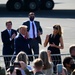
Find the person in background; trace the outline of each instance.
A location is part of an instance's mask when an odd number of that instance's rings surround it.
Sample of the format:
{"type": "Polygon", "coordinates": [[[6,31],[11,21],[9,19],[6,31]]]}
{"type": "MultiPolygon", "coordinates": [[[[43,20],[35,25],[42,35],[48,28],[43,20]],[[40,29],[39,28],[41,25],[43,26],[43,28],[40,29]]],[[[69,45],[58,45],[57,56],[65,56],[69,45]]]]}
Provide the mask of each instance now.
{"type": "Polygon", "coordinates": [[[53,73],[53,64],[50,57],[52,57],[50,55],[50,51],[46,52],[47,51],[41,51],[39,55],[39,56],[43,61],[43,65],[44,65],[43,69],[43,73],[47,75],[52,75],[53,73]]]}
{"type": "Polygon", "coordinates": [[[12,73],[11,74],[9,70],[9,74],[6,75],[26,75],[24,71],[25,70],[20,69],[22,68],[15,67],[12,73]]]}
{"type": "Polygon", "coordinates": [[[33,65],[34,71],[33,69],[34,75],[44,75],[44,73],[42,71],[43,67],[43,63],[42,59],[38,58],[34,60],[33,63],[34,67],[33,65]]]}
{"type": "Polygon", "coordinates": [[[63,69],[65,73],[65,75],[71,75],[72,72],[75,68],[75,66],[74,61],[72,57],[65,57],[63,61],[63,67],[64,65],[63,69]]]}
{"type": "Polygon", "coordinates": [[[26,67],[26,64],[22,61],[17,62],[15,61],[11,67],[10,65],[10,69],[9,67],[6,72],[7,72],[8,75],[20,75],[21,74],[22,75],[26,75],[25,71],[24,71],[26,67]],[[17,71],[18,71],[18,72],[17,73],[17,71]],[[21,73],[19,73],[19,72],[20,72],[21,73]]]}
{"type": "MultiPolygon", "coordinates": [[[[63,49],[64,47],[63,39],[62,35],[62,31],[61,26],[56,24],[56,25],[53,26],[53,33],[49,35],[46,35],[46,38],[44,43],[44,47],[46,47],[49,42],[49,45],[48,50],[52,51],[51,52],[51,54],[60,54],[60,49],[63,49]]],[[[54,67],[54,71],[56,74],[56,66],[57,64],[61,64],[61,56],[60,56],[54,55],[56,56],[51,56],[52,61],[53,61],[54,67]]]]}
{"type": "MultiPolygon", "coordinates": [[[[31,49],[31,51],[30,56],[32,53],[32,48],[34,53],[36,55],[40,54],[39,53],[39,42],[41,45],[41,41],[40,34],[41,36],[43,32],[41,26],[40,27],[40,22],[38,21],[34,21],[35,16],[34,12],[30,12],[29,15],[29,21],[24,22],[23,25],[26,25],[28,28],[27,27],[28,33],[29,38],[28,36],[29,40],[29,42],[31,49]]],[[[37,56],[36,57],[37,59],[37,56]]]]}
{"type": "MultiPolygon", "coordinates": [[[[14,51],[14,38],[16,37],[17,33],[17,31],[13,29],[12,28],[12,21],[7,21],[6,24],[6,29],[5,30],[1,32],[1,37],[3,44],[3,49],[2,54],[5,55],[13,55],[14,51]]],[[[5,63],[6,69],[9,68],[11,57],[4,57],[4,61],[5,63]]]]}
{"type": "Polygon", "coordinates": [[[32,68],[29,64],[28,66],[28,57],[26,53],[22,51],[20,51],[17,55],[15,60],[16,62],[23,61],[26,65],[26,67],[28,70],[32,70],[32,68]]]}
{"type": "Polygon", "coordinates": [[[71,45],[69,49],[70,54],[73,59],[75,59],[75,45],[71,45]]]}

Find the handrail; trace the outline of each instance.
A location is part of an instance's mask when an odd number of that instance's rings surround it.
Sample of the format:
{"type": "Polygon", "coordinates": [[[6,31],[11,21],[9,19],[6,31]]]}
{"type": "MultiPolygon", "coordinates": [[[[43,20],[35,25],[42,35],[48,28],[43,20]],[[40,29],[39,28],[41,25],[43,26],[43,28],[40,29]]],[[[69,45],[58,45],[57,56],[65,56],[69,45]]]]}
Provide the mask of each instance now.
{"type": "MultiPolygon", "coordinates": [[[[67,54],[51,54],[51,56],[59,56],[70,55],[69,53],[67,54]]],[[[15,56],[17,55],[0,55],[0,57],[10,57],[15,56]]],[[[39,56],[37,54],[35,55],[28,55],[28,57],[31,56],[39,56]]]]}

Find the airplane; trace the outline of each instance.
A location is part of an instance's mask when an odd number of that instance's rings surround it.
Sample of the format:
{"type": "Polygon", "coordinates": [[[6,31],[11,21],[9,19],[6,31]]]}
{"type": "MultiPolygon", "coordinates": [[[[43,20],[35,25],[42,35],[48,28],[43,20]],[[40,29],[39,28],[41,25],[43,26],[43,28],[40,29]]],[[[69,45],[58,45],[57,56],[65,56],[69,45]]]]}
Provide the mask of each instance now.
{"type": "Polygon", "coordinates": [[[52,10],[54,7],[54,1],[52,0],[8,0],[6,4],[6,8],[11,11],[14,11],[12,10],[16,11],[27,10],[31,11],[35,11],[39,9],[41,9],[52,10]]]}

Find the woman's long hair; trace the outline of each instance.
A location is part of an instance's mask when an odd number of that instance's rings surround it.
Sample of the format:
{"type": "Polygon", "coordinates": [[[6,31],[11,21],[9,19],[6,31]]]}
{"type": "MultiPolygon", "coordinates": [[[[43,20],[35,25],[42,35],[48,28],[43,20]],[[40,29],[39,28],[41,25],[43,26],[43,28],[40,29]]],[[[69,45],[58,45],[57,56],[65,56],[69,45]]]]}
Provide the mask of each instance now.
{"type": "Polygon", "coordinates": [[[27,54],[25,52],[21,51],[21,53],[20,51],[16,57],[16,61],[22,61],[26,63],[24,64],[27,64],[28,58],[27,54]]]}
{"type": "Polygon", "coordinates": [[[62,30],[60,25],[57,24],[53,26],[53,28],[58,30],[58,34],[61,35],[62,35],[62,30]]]}
{"type": "Polygon", "coordinates": [[[46,51],[42,51],[39,56],[43,61],[43,65],[44,65],[43,69],[49,69],[51,66],[48,60],[48,56],[46,51]]]}

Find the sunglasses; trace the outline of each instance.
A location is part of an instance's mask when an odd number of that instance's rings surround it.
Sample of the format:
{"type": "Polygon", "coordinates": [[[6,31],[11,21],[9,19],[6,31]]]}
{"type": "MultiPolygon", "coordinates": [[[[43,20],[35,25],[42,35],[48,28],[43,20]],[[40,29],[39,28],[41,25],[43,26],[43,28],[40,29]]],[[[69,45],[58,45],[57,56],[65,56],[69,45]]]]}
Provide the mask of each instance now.
{"type": "Polygon", "coordinates": [[[59,30],[58,29],[58,27],[54,26],[53,25],[53,29],[59,30]]]}

